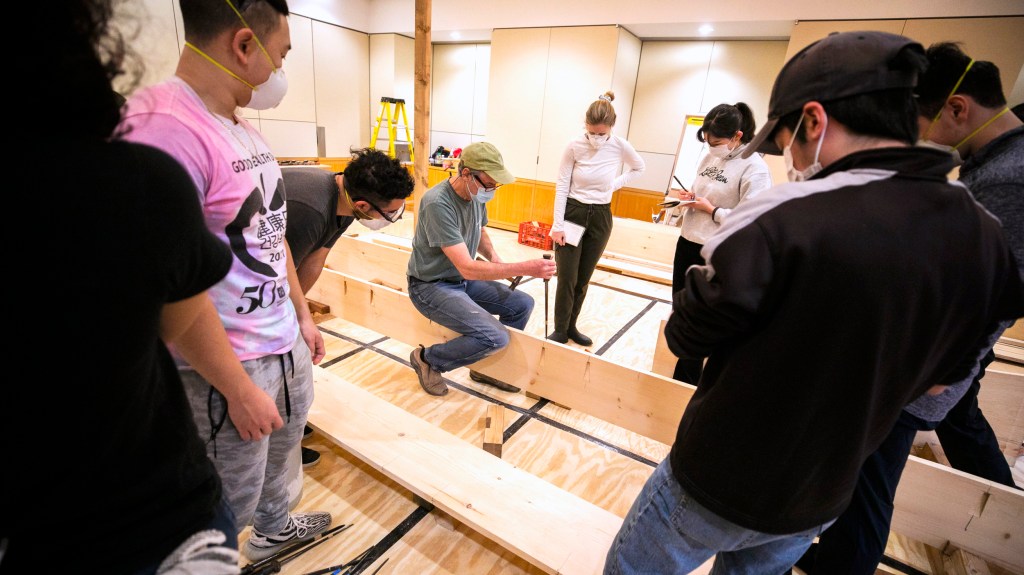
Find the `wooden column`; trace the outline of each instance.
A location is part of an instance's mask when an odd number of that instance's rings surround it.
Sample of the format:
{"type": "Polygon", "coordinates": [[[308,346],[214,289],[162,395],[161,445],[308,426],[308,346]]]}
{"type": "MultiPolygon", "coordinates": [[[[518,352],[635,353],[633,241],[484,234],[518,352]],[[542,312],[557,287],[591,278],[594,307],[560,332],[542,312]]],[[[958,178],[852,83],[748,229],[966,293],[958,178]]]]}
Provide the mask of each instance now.
{"type": "Polygon", "coordinates": [[[432,0],[415,0],[415,86],[414,123],[415,127],[414,146],[414,177],[416,185],[414,191],[414,200],[417,218],[422,197],[428,186],[429,146],[430,128],[430,111],[429,107],[430,97],[432,57],[431,32],[431,20],[432,0]]]}

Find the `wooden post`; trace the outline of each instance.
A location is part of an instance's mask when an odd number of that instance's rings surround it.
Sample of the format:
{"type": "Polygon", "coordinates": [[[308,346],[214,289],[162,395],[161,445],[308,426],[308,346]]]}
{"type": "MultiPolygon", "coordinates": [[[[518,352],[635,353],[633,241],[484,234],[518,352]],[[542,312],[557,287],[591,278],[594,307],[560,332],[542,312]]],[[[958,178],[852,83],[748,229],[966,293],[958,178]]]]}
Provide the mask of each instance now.
{"type": "Polygon", "coordinates": [[[502,450],[504,426],[504,407],[497,404],[489,404],[487,408],[487,414],[485,420],[485,428],[483,442],[483,449],[499,458],[502,456],[502,450]]]}
{"type": "Polygon", "coordinates": [[[414,143],[414,204],[416,208],[414,219],[418,217],[420,203],[424,193],[428,188],[430,117],[429,101],[430,97],[432,58],[431,32],[432,0],[415,0],[415,35],[414,124],[415,128],[414,143]]]}

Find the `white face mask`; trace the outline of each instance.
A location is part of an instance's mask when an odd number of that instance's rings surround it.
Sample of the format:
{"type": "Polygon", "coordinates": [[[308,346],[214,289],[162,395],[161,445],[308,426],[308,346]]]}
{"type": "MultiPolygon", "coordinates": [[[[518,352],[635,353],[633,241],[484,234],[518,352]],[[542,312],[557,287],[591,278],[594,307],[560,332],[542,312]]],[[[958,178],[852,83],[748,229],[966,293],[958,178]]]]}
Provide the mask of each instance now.
{"type": "Polygon", "coordinates": [[[285,96],[288,88],[288,83],[283,68],[277,68],[271,74],[267,81],[255,87],[249,102],[245,107],[256,110],[265,110],[277,107],[285,96]]]}
{"type": "Polygon", "coordinates": [[[374,231],[379,230],[386,227],[392,223],[384,219],[357,219],[358,223],[369,229],[374,231]]]}
{"type": "Polygon", "coordinates": [[[603,145],[610,139],[610,135],[607,134],[603,135],[588,134],[587,133],[587,137],[590,144],[595,150],[600,148],[603,145]]]}
{"type": "Polygon", "coordinates": [[[721,144],[721,145],[709,147],[708,154],[716,158],[724,158],[730,154],[732,150],[729,149],[728,144],[721,144]]]}
{"type": "Polygon", "coordinates": [[[801,115],[789,143],[783,148],[783,154],[788,177],[789,181],[794,182],[806,181],[824,169],[819,161],[820,152],[827,129],[827,115],[825,118],[825,122],[820,139],[819,139],[814,160],[812,164],[803,170],[797,170],[794,165],[791,148],[793,141],[797,140],[797,135],[802,124],[803,115],[801,115]]]}

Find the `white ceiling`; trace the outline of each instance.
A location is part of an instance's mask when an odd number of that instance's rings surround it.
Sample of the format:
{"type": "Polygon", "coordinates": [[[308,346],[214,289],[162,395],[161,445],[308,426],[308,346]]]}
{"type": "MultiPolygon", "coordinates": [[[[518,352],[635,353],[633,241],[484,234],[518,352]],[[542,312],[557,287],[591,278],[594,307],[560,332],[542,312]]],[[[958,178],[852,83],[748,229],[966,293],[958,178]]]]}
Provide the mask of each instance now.
{"type": "MultiPolygon", "coordinates": [[[[727,0],[431,0],[431,33],[433,42],[486,42],[495,28],[514,28],[619,24],[643,40],[672,39],[788,39],[796,20],[845,20],[972,17],[1024,15],[1024,0],[862,0],[858,1],[802,0],[767,1],[727,0]],[[705,33],[699,31],[702,25],[710,25],[715,30],[705,33]]],[[[416,0],[290,0],[289,5],[293,13],[368,33],[394,33],[414,37],[416,0]]]]}

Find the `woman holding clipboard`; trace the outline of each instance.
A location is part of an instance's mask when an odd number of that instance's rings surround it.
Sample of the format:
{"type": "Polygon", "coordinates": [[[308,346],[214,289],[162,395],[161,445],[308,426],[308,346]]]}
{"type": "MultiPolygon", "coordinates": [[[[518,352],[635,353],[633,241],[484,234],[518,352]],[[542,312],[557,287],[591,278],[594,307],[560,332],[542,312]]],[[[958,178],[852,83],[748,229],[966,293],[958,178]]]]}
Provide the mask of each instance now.
{"type": "MultiPolygon", "coordinates": [[[[690,266],[706,264],[700,252],[707,239],[715,233],[734,207],[741,201],[771,187],[772,182],[768,166],[758,153],[746,159],[740,157],[745,146],[754,136],[756,127],[752,112],[746,104],[741,102],[734,105],[720,104],[711,109],[705,117],[703,125],[696,133],[697,140],[708,145],[707,152],[698,165],[697,173],[690,190],[673,188],[668,195],[689,204],[683,210],[680,235],[674,256],[672,287],[673,295],[683,289],[686,271],[690,266]]],[[[674,379],[696,385],[700,378],[703,361],[699,359],[678,359],[673,375],[674,379]]]]}
{"type": "Polygon", "coordinates": [[[584,346],[592,345],[593,341],[577,329],[576,324],[586,294],[589,281],[608,242],[612,226],[611,202],[613,193],[641,174],[645,167],[643,160],[628,141],[610,133],[617,118],[611,103],[615,95],[609,90],[591,104],[586,112],[584,133],[570,141],[563,154],[556,184],[554,219],[551,232],[558,271],[554,315],[554,328],[548,339],[561,343],[571,341],[584,346]],[[627,169],[619,174],[624,163],[627,169]]]}

